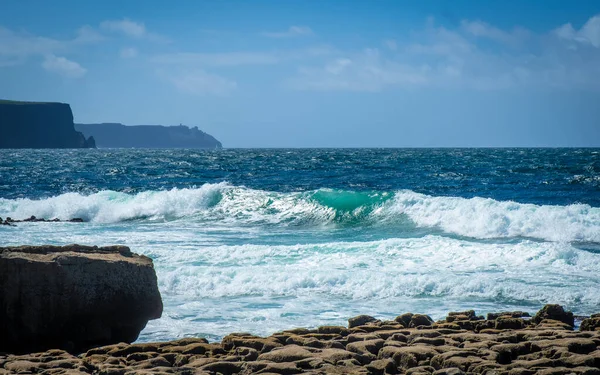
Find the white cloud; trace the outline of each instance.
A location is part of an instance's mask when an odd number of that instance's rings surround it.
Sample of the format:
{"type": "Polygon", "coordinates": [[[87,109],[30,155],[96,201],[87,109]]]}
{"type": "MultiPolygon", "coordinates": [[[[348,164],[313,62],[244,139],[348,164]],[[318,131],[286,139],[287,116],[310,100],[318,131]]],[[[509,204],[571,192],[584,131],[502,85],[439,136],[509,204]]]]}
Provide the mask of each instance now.
{"type": "Polygon", "coordinates": [[[109,20],[103,21],[100,25],[100,29],[105,31],[122,35],[129,38],[140,39],[160,43],[167,43],[171,41],[164,36],[148,31],[144,23],[133,21],[127,18],[119,20],[109,20]]]}
{"type": "Polygon", "coordinates": [[[8,29],[0,27],[0,62],[4,61],[7,66],[9,62],[16,64],[24,62],[28,58],[32,56],[49,54],[66,49],[68,42],[22,33],[16,33],[8,29]]]}
{"type": "Polygon", "coordinates": [[[79,48],[83,45],[95,43],[103,40],[105,38],[90,26],[84,26],[77,30],[75,38],[63,40],[29,34],[30,33],[16,32],[0,26],[0,66],[16,65],[24,63],[30,59],[44,57],[50,55],[63,54],[74,49],[79,48]]]}
{"type": "Polygon", "coordinates": [[[352,60],[351,60],[347,58],[341,58],[333,61],[329,63],[325,66],[325,70],[329,73],[330,73],[334,75],[339,75],[343,73],[346,69],[352,65],[352,60]]]}
{"type": "Polygon", "coordinates": [[[559,38],[567,40],[571,40],[574,39],[577,33],[576,31],[570,23],[561,26],[554,30],[554,32],[559,38]]]}
{"type": "MultiPolygon", "coordinates": [[[[554,38],[549,38],[547,34],[534,34],[521,28],[506,31],[479,21],[465,21],[456,29],[435,26],[430,20],[422,31],[413,33],[407,41],[401,44],[396,42],[396,50],[384,49],[365,49],[361,51],[346,51],[324,61],[317,61],[301,66],[296,75],[285,81],[288,87],[303,90],[334,90],[374,92],[400,87],[456,88],[478,90],[501,90],[513,88],[539,88],[600,90],[600,50],[593,48],[582,51],[566,49],[554,38]],[[500,43],[490,46],[485,40],[493,40],[500,43]]],[[[600,41],[596,38],[600,25],[600,17],[593,17],[579,30],[574,30],[570,27],[564,26],[553,32],[564,39],[573,40],[590,45],[600,41]]]]}
{"type": "Polygon", "coordinates": [[[425,66],[413,66],[392,61],[382,57],[378,49],[367,49],[350,58],[341,58],[328,62],[324,67],[316,68],[301,68],[297,77],[290,79],[287,83],[290,87],[301,90],[336,91],[355,91],[378,92],[389,86],[403,86],[427,84],[427,74],[429,67],[425,66]]]}
{"type": "MultiPolygon", "coordinates": [[[[52,64],[52,56],[63,56],[86,45],[108,40],[106,34],[89,25],[85,25],[76,30],[74,37],[70,39],[58,39],[49,37],[33,35],[25,32],[17,32],[4,27],[0,26],[0,67],[18,65],[25,63],[32,59],[45,59],[44,64],[52,64]]],[[[99,29],[105,32],[116,32],[128,36],[147,40],[163,42],[168,40],[160,35],[148,32],[143,24],[124,19],[124,20],[102,22],[99,29]]],[[[130,58],[137,56],[137,50],[133,48],[122,49],[120,56],[124,58],[130,58]]]]}
{"type": "Polygon", "coordinates": [[[580,30],[576,30],[570,23],[565,24],[554,30],[554,33],[561,39],[570,41],[574,41],[585,44],[590,44],[596,48],[600,48],[600,14],[592,17],[582,26],[580,30]]]}
{"type": "Polygon", "coordinates": [[[209,95],[224,96],[228,95],[237,89],[237,84],[236,82],[220,76],[208,73],[203,70],[193,70],[167,78],[176,88],[182,92],[199,95],[209,95]]]}
{"type": "Polygon", "coordinates": [[[398,46],[395,40],[391,39],[389,39],[384,41],[384,45],[390,50],[392,51],[396,51],[398,47],[398,46]]]}
{"type": "Polygon", "coordinates": [[[157,55],[151,58],[151,61],[158,64],[185,65],[207,67],[205,66],[220,67],[254,65],[269,65],[298,60],[313,60],[321,57],[334,55],[337,51],[331,47],[325,46],[317,46],[309,48],[278,51],[260,52],[248,52],[244,51],[205,53],[185,52],[157,55]]]}
{"type": "Polygon", "coordinates": [[[419,56],[421,55],[444,56],[450,59],[461,60],[460,56],[471,53],[476,46],[468,41],[464,36],[457,32],[449,30],[443,27],[428,27],[422,34],[417,36],[416,39],[403,46],[403,53],[410,56],[415,55],[419,56]]]}
{"type": "Polygon", "coordinates": [[[86,74],[87,70],[80,65],[76,62],[69,60],[64,57],[60,57],[53,55],[47,55],[42,65],[45,70],[59,74],[65,77],[72,78],[80,78],[86,74]]]}
{"type": "Polygon", "coordinates": [[[114,32],[121,33],[127,36],[135,38],[140,38],[146,35],[147,32],[144,24],[132,21],[126,18],[121,20],[108,20],[101,23],[100,26],[103,30],[114,32]]]}
{"type": "Polygon", "coordinates": [[[86,24],[77,30],[77,37],[73,41],[76,43],[93,43],[102,41],[106,39],[102,34],[92,27],[86,24]]]}
{"type": "Polygon", "coordinates": [[[580,31],[580,36],[588,40],[593,46],[599,48],[600,46],[600,15],[597,15],[589,19],[580,31]]]}
{"type": "Polygon", "coordinates": [[[153,62],[165,64],[195,64],[205,66],[227,66],[250,65],[276,64],[280,59],[273,53],[263,52],[227,52],[225,53],[182,53],[168,54],[156,56],[152,59],[153,62]]]}
{"type": "MultiPolygon", "coordinates": [[[[360,47],[342,51],[330,46],[316,46],[304,49],[254,51],[206,52],[179,52],[156,55],[148,60],[157,67],[169,65],[170,70],[184,73],[170,76],[167,80],[183,91],[200,94],[225,95],[237,89],[237,82],[213,73],[213,69],[231,67],[256,66],[271,74],[268,65],[280,64],[283,69],[295,68],[296,74],[284,81],[289,87],[306,90],[380,91],[396,87],[444,87],[484,90],[536,87],[600,89],[600,14],[590,18],[579,29],[568,23],[546,33],[535,33],[520,27],[505,29],[477,20],[463,20],[457,28],[437,26],[432,18],[428,19],[421,30],[414,30],[409,34],[376,42],[381,49],[360,47]]],[[[98,28],[82,26],[71,39],[63,40],[17,32],[0,27],[0,66],[14,65],[35,59],[43,60],[44,68],[71,77],[83,76],[86,70],[77,63],[67,59],[69,53],[85,44],[108,40],[109,33],[145,41],[166,40],[150,32],[143,23],[123,19],[103,21],[98,28]]],[[[307,26],[293,26],[282,32],[266,32],[261,35],[273,38],[283,38],[315,35],[307,26]]],[[[138,55],[137,45],[120,49],[120,58],[132,58],[138,55]]]]}
{"type": "Polygon", "coordinates": [[[314,35],[313,31],[309,27],[303,26],[291,26],[288,30],[279,32],[263,32],[261,35],[272,38],[284,38],[304,36],[309,36],[314,35]]]}
{"type": "Polygon", "coordinates": [[[528,38],[530,33],[526,29],[518,27],[513,29],[512,31],[505,31],[481,21],[475,21],[463,20],[461,23],[461,27],[466,33],[478,38],[487,38],[498,42],[510,44],[515,44],[523,41],[528,38]]]}
{"type": "Polygon", "coordinates": [[[126,48],[122,48],[120,51],[120,57],[124,59],[129,59],[137,57],[138,53],[138,51],[136,48],[128,47],[126,48]]]}

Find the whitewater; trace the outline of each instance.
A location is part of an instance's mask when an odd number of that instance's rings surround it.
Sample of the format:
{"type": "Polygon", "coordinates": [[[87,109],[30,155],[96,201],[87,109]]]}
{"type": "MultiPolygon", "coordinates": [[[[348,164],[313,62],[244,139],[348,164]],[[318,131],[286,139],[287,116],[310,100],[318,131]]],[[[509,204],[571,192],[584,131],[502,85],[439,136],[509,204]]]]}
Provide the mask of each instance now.
{"type": "Polygon", "coordinates": [[[0,150],[0,217],[62,219],[83,218],[84,223],[19,223],[17,227],[0,227],[1,245],[81,243],[92,245],[123,244],[153,259],[165,307],[162,319],[149,322],[139,341],[166,340],[187,336],[200,336],[215,340],[232,331],[266,334],[296,326],[308,327],[326,324],[343,324],[348,317],[364,313],[387,319],[407,311],[428,313],[437,319],[450,310],[472,308],[480,313],[510,309],[535,311],[544,303],[561,303],[581,315],[597,312],[600,304],[600,157],[597,149],[365,150],[109,150],[68,151],[0,150]]]}

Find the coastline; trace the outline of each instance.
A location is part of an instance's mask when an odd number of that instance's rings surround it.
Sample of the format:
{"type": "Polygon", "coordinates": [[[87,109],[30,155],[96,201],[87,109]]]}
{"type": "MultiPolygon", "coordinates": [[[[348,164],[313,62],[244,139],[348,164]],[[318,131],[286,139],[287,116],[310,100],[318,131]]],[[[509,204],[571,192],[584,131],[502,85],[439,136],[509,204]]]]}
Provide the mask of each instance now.
{"type": "MultiPolygon", "coordinates": [[[[430,313],[436,320],[464,307],[480,312],[524,310],[533,315],[541,300],[556,302],[587,316],[600,310],[598,290],[598,206],[594,170],[580,168],[588,160],[596,160],[596,154],[583,150],[568,152],[487,152],[471,151],[428,153],[380,151],[258,151],[204,153],[187,150],[98,150],[91,154],[80,151],[49,151],[45,158],[39,151],[4,151],[2,216],[23,219],[15,227],[2,225],[0,232],[7,233],[8,245],[50,243],[58,246],[69,240],[101,245],[126,244],[152,260],[167,314],[147,324],[138,344],[115,344],[136,339],[112,339],[113,326],[124,323],[122,308],[96,331],[95,340],[111,339],[74,352],[70,346],[51,345],[23,350],[19,356],[0,353],[0,373],[222,373],[497,373],[516,374],[551,373],[593,373],[598,367],[598,332],[573,330],[570,323],[554,319],[536,322],[518,313],[484,320],[469,312],[451,315],[431,325],[394,320],[397,313],[412,311],[430,313]],[[315,327],[321,324],[342,325],[346,318],[361,313],[372,314],[388,322],[366,321],[354,327],[315,327]],[[549,157],[561,162],[539,169],[549,157]],[[31,172],[41,177],[36,184],[29,183],[31,172]],[[358,165],[355,174],[348,174],[347,165],[358,165]],[[301,357],[287,356],[283,351],[299,352],[301,357]],[[553,185],[541,185],[538,181],[560,181],[553,185]],[[251,332],[262,337],[229,332],[251,332]],[[83,223],[65,222],[79,217],[83,223]],[[200,185],[189,186],[191,177],[200,185]],[[554,194],[558,187],[566,194],[554,194]],[[283,330],[300,326],[312,328],[283,330]]],[[[104,282],[113,270],[79,273],[74,285],[81,285],[85,275],[104,282]]],[[[86,258],[76,263],[63,254],[54,258],[64,272],[67,264],[88,264],[86,258]]],[[[124,289],[147,284],[136,279],[113,284],[124,289]]],[[[53,295],[35,287],[30,301],[53,295]]],[[[39,303],[39,317],[49,316],[49,303],[39,303]]],[[[73,326],[71,309],[64,311],[64,326],[73,326]]],[[[90,302],[88,312],[98,313],[99,305],[90,302]]],[[[74,301],[75,293],[66,293],[61,301],[74,301]]],[[[39,286],[53,285],[41,276],[39,286]]],[[[20,278],[29,285],[31,277],[20,278]]]]}
{"type": "Polygon", "coordinates": [[[324,326],[314,329],[297,328],[279,332],[267,337],[254,336],[246,333],[231,333],[219,343],[209,343],[205,338],[185,338],[168,342],[128,344],[122,343],[94,348],[80,354],[72,354],[59,350],[20,355],[0,354],[0,374],[20,373],[85,374],[255,374],[464,374],[600,374],[600,313],[585,319],[577,331],[573,330],[574,316],[558,305],[546,305],[533,318],[522,312],[507,312],[477,316],[474,311],[452,312],[444,319],[434,323],[427,315],[405,313],[390,321],[381,321],[369,316],[363,315],[349,319],[348,327],[324,326]]]}

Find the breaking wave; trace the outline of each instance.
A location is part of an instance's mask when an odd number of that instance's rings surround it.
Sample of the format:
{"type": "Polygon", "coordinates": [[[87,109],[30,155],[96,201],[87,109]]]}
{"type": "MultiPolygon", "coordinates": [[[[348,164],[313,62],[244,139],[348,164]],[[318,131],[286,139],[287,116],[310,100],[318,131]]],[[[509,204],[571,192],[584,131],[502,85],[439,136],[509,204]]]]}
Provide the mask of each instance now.
{"type": "Polygon", "coordinates": [[[89,195],[70,193],[39,200],[25,199],[0,199],[0,216],[21,219],[34,215],[38,217],[66,219],[78,217],[90,222],[113,223],[136,220],[166,221],[175,220],[195,220],[227,225],[303,225],[314,226],[345,225],[396,226],[400,232],[416,227],[440,230],[455,235],[480,239],[511,238],[519,237],[558,242],[600,243],[600,208],[582,204],[561,206],[526,204],[477,197],[471,198],[431,196],[407,190],[392,192],[373,191],[369,192],[320,189],[315,191],[285,193],[251,189],[224,183],[202,185],[198,188],[147,191],[133,194],[105,190],[89,195]]]}

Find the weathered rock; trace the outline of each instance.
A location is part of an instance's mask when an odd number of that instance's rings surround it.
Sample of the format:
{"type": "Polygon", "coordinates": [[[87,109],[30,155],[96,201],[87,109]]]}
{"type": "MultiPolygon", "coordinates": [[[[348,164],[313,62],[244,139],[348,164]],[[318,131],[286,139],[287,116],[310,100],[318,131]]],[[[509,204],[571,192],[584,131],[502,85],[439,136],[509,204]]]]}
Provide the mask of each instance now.
{"type": "Polygon", "coordinates": [[[224,374],[235,374],[241,372],[242,368],[242,364],[233,362],[223,361],[217,361],[215,362],[209,363],[200,367],[202,370],[206,370],[212,372],[224,374]]]}
{"type": "Polygon", "coordinates": [[[465,372],[458,368],[453,367],[451,368],[447,368],[438,370],[433,373],[435,375],[463,375],[466,373],[465,372]]]}
{"type": "Polygon", "coordinates": [[[317,339],[312,337],[306,337],[296,335],[289,337],[285,340],[284,344],[289,345],[296,345],[308,347],[319,348],[323,348],[327,346],[326,342],[317,339]]]}
{"type": "Polygon", "coordinates": [[[408,327],[412,318],[414,314],[410,313],[406,313],[396,317],[395,320],[396,322],[401,323],[404,327],[408,327]]]}
{"type": "Polygon", "coordinates": [[[600,331],[600,316],[596,317],[592,316],[592,317],[585,319],[581,322],[580,329],[582,331],[600,331]]]}
{"type": "Polygon", "coordinates": [[[374,339],[372,340],[359,341],[351,343],[346,346],[346,350],[363,355],[367,355],[371,354],[376,356],[378,352],[383,346],[385,340],[379,339],[374,339]]]}
{"type": "Polygon", "coordinates": [[[421,344],[435,346],[441,346],[445,344],[445,339],[440,337],[436,338],[423,337],[419,337],[414,339],[411,343],[412,344],[421,344]]]}
{"type": "Polygon", "coordinates": [[[352,359],[356,357],[356,354],[342,349],[325,349],[318,353],[318,357],[325,361],[330,363],[335,364],[340,361],[352,359]]]}
{"type": "Polygon", "coordinates": [[[409,324],[409,327],[427,326],[431,326],[433,324],[433,320],[428,316],[426,315],[416,314],[412,316],[412,317],[409,324]]]}
{"type": "Polygon", "coordinates": [[[495,329],[500,329],[498,330],[507,329],[520,329],[524,327],[525,326],[525,322],[524,320],[520,318],[516,318],[500,316],[496,321],[495,324],[495,329]]]}
{"type": "Polygon", "coordinates": [[[229,350],[240,347],[247,347],[252,348],[262,353],[268,352],[276,348],[284,346],[273,338],[263,338],[252,335],[245,333],[233,333],[223,338],[222,343],[224,349],[229,350]]]}
{"type": "Polygon", "coordinates": [[[571,325],[558,320],[548,319],[544,319],[538,324],[537,324],[536,328],[541,329],[552,329],[565,330],[569,331],[573,330],[573,326],[571,325]]]}
{"type": "Polygon", "coordinates": [[[356,333],[354,334],[350,334],[347,338],[348,343],[359,341],[372,340],[381,338],[376,334],[374,333],[356,333]]]}
{"type": "Polygon", "coordinates": [[[526,312],[520,311],[514,311],[512,312],[488,313],[487,316],[487,320],[495,320],[499,318],[500,317],[519,318],[524,317],[530,317],[530,314],[526,312]]]}
{"type": "Polygon", "coordinates": [[[348,336],[344,327],[322,327],[316,330],[298,329],[277,333],[265,338],[242,333],[228,335],[219,343],[210,343],[200,338],[186,338],[164,343],[116,344],[92,349],[78,358],[59,349],[19,356],[0,354],[0,375],[17,372],[64,375],[99,374],[109,375],[160,374],[202,375],[231,374],[247,375],[252,374],[337,374],[341,375],[398,374],[426,375],[439,374],[483,374],[514,375],[559,374],[600,375],[600,331],[572,331],[569,325],[559,320],[543,319],[537,326],[526,324],[520,329],[522,319],[509,314],[500,314],[493,320],[483,320],[494,326],[506,324],[505,329],[486,329],[482,331],[458,331],[439,327],[440,324],[469,323],[481,323],[481,318],[468,311],[449,315],[452,323],[442,321],[429,326],[405,328],[403,324],[375,321],[348,330],[348,336]],[[302,347],[297,343],[311,344],[302,347]],[[515,328],[507,327],[515,323],[515,328]]]}
{"type": "Polygon", "coordinates": [[[452,312],[448,313],[448,317],[463,317],[467,319],[475,319],[477,318],[474,310],[467,310],[469,311],[457,312],[452,312]]]}
{"type": "Polygon", "coordinates": [[[429,360],[433,357],[439,353],[431,347],[418,345],[419,346],[414,346],[404,347],[398,348],[393,356],[395,363],[400,367],[405,369],[417,366],[426,361],[429,366],[429,360]]]}
{"type": "Polygon", "coordinates": [[[368,323],[374,322],[378,321],[374,317],[366,315],[358,315],[360,316],[353,317],[349,319],[348,320],[348,328],[352,328],[364,325],[368,323]]]}
{"type": "Polygon", "coordinates": [[[370,374],[378,375],[389,374],[396,374],[397,370],[395,362],[391,359],[382,359],[373,361],[365,366],[368,371],[369,369],[370,374]]]}
{"type": "Polygon", "coordinates": [[[432,372],[436,372],[434,368],[430,366],[418,366],[406,370],[405,374],[408,375],[429,375],[434,373],[432,372]]]}
{"type": "Polygon", "coordinates": [[[562,306],[554,304],[547,304],[531,319],[536,325],[547,319],[556,320],[567,324],[572,327],[574,326],[574,317],[572,312],[566,312],[562,306]]]}
{"type": "Polygon", "coordinates": [[[258,356],[258,360],[265,360],[275,362],[292,362],[309,358],[313,357],[313,353],[312,353],[304,348],[296,345],[290,345],[285,347],[273,350],[267,353],[262,354],[258,356]]]}
{"type": "Polygon", "coordinates": [[[151,259],[134,254],[125,246],[115,246],[102,248],[76,245],[61,246],[28,246],[8,248],[0,248],[0,344],[0,351],[15,352],[28,352],[53,348],[58,348],[79,352],[94,346],[135,341],[148,320],[159,318],[162,312],[162,303],[151,259]]]}
{"type": "Polygon", "coordinates": [[[325,334],[335,334],[343,336],[347,336],[349,334],[349,330],[347,328],[339,326],[322,326],[317,329],[318,333],[325,334]]]}

